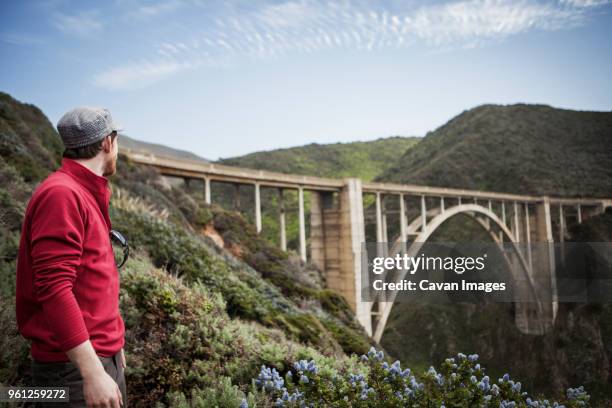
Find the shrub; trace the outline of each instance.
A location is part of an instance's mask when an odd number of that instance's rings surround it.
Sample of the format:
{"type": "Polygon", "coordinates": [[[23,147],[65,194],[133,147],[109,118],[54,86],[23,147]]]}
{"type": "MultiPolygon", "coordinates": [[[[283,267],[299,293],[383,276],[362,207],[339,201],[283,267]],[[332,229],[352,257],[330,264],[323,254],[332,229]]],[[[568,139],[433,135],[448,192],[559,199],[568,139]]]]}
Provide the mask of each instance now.
{"type": "Polygon", "coordinates": [[[501,407],[505,408],[542,407],[588,407],[590,397],[582,387],[568,389],[562,405],[555,402],[533,398],[521,389],[521,383],[513,381],[507,373],[496,381],[486,375],[485,370],[478,362],[478,354],[468,355],[460,353],[455,357],[446,359],[437,370],[433,367],[419,377],[409,369],[402,369],[399,360],[390,365],[385,359],[382,351],[378,351],[372,347],[367,354],[361,355],[359,368],[354,371],[348,368],[338,371],[320,368],[314,360],[299,360],[282,376],[276,369],[262,366],[259,374],[255,380],[257,386],[263,391],[276,398],[275,406],[280,407],[463,407],[501,407]]]}

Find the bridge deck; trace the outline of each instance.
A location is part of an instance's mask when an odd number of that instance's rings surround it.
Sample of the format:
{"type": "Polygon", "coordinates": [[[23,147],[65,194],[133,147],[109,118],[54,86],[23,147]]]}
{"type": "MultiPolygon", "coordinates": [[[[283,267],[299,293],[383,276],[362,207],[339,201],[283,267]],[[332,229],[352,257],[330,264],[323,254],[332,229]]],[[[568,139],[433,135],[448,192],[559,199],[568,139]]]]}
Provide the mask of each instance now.
{"type": "MultiPolygon", "coordinates": [[[[319,191],[339,191],[346,183],[341,179],[298,175],[230,166],[187,159],[178,159],[160,155],[145,154],[127,149],[121,149],[121,153],[137,163],[151,165],[159,169],[162,174],[180,177],[199,178],[227,182],[251,184],[257,183],[262,186],[292,188],[296,189],[300,187],[306,190],[319,191]]],[[[404,194],[476,199],[497,201],[530,202],[539,202],[543,200],[543,196],[523,195],[495,192],[402,184],[367,182],[362,182],[362,192],[369,193],[404,194]]],[[[548,197],[552,204],[595,206],[612,202],[608,199],[555,197],[548,197]]]]}

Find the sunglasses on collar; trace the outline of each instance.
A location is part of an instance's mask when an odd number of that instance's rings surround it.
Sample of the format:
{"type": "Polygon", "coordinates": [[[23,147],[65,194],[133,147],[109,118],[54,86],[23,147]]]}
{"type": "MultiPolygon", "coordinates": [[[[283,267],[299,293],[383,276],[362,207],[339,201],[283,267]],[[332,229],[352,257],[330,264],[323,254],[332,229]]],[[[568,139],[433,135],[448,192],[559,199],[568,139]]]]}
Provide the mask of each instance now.
{"type": "Polygon", "coordinates": [[[111,242],[115,243],[121,246],[123,250],[123,259],[120,264],[117,265],[118,268],[120,268],[124,265],[127,260],[129,256],[129,245],[127,240],[120,232],[115,230],[110,230],[110,236],[111,242]]]}

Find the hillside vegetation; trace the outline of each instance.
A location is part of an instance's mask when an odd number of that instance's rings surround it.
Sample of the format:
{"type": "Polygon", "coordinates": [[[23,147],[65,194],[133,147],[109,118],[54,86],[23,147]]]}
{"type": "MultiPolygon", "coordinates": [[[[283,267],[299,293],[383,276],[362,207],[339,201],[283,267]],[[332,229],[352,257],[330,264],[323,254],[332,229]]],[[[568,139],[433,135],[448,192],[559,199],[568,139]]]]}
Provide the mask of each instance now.
{"type": "Polygon", "coordinates": [[[243,156],[221,159],[217,162],[222,164],[287,173],[339,178],[346,177],[358,177],[368,181],[381,174],[407,150],[416,144],[420,139],[416,137],[409,137],[393,136],[395,137],[381,138],[373,141],[325,144],[314,143],[303,146],[251,153],[243,156]]]}
{"type": "Polygon", "coordinates": [[[381,181],[529,194],[572,196],[612,196],[612,112],[595,112],[558,109],[549,106],[517,104],[508,106],[494,105],[484,105],[461,113],[436,130],[427,134],[415,147],[406,151],[402,157],[376,179],[381,181]]]}

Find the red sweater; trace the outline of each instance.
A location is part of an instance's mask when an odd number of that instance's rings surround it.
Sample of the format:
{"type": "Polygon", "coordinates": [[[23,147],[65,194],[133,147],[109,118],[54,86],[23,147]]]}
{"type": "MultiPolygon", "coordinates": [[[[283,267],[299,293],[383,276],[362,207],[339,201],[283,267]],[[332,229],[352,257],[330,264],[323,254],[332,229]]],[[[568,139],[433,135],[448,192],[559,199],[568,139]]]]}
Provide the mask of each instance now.
{"type": "Polygon", "coordinates": [[[20,333],[31,341],[31,354],[35,360],[48,362],[69,360],[65,352],[89,339],[98,355],[106,357],[114,355],[124,346],[124,324],[119,312],[119,277],[109,236],[111,225],[108,209],[111,192],[106,178],[97,175],[76,161],[64,158],[61,167],[40,184],[29,202],[24,219],[17,263],[16,304],[17,323],[20,333]]]}

